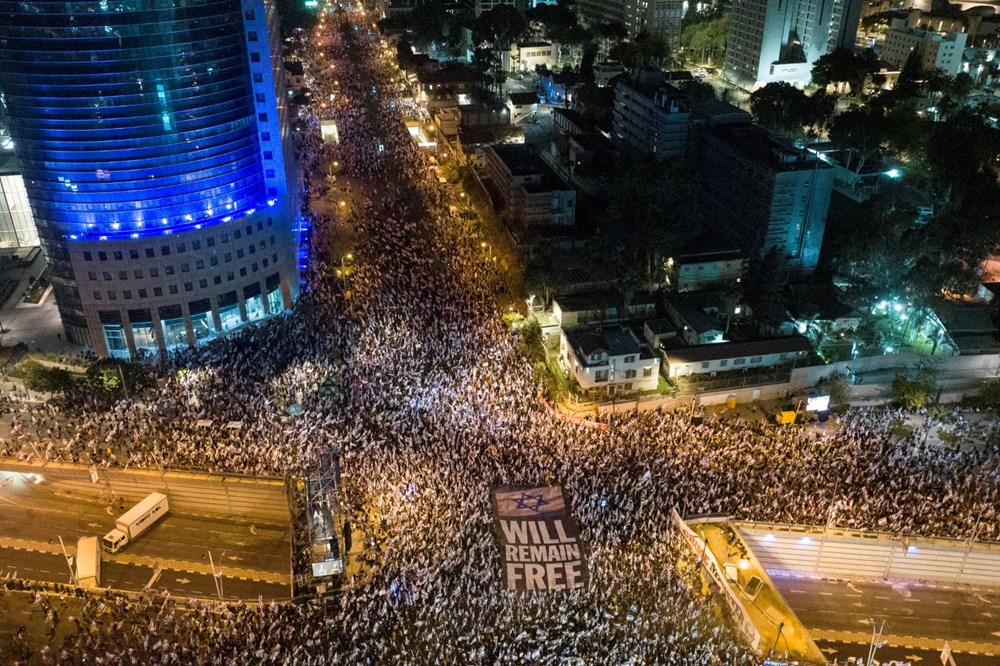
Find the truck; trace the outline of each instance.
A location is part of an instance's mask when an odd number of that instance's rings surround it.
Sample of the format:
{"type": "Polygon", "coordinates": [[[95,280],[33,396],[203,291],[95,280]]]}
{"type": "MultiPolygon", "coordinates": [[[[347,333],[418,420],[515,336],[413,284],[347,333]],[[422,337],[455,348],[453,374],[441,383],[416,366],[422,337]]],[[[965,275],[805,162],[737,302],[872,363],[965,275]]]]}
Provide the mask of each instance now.
{"type": "Polygon", "coordinates": [[[76,583],[79,587],[88,588],[99,588],[101,583],[101,563],[102,559],[100,543],[97,536],[86,536],[78,539],[75,563],[75,571],[76,583]]]}
{"type": "Polygon", "coordinates": [[[102,540],[102,547],[110,553],[116,553],[135,540],[163,517],[170,510],[167,496],[158,492],[153,492],[116,520],[116,528],[107,533],[102,540]]]}

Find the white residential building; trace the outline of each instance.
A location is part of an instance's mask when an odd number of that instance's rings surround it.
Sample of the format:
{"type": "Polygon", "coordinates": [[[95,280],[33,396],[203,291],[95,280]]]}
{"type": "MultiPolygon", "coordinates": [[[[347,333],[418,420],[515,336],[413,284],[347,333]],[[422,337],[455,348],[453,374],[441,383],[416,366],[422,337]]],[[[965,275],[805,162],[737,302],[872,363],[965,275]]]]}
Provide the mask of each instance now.
{"type": "Polygon", "coordinates": [[[538,66],[543,66],[551,70],[557,66],[559,47],[558,43],[544,42],[527,42],[522,44],[513,43],[508,50],[501,52],[502,65],[507,72],[534,72],[538,66]]]}
{"type": "Polygon", "coordinates": [[[657,389],[660,362],[648,345],[642,344],[631,330],[623,327],[604,329],[563,329],[560,342],[560,362],[564,370],[574,378],[585,392],[608,395],[657,389]]]}
{"type": "Polygon", "coordinates": [[[894,19],[886,35],[885,42],[879,55],[882,60],[901,69],[913,51],[919,55],[922,70],[928,72],[940,69],[949,77],[955,77],[962,67],[962,58],[968,36],[963,32],[950,32],[944,33],[908,27],[906,19],[894,19]]]}
{"type": "Polygon", "coordinates": [[[675,378],[701,374],[715,374],[721,372],[749,370],[805,361],[812,349],[810,342],[803,336],[794,336],[749,342],[716,344],[684,347],[664,351],[664,375],[670,378],[675,378]]]}

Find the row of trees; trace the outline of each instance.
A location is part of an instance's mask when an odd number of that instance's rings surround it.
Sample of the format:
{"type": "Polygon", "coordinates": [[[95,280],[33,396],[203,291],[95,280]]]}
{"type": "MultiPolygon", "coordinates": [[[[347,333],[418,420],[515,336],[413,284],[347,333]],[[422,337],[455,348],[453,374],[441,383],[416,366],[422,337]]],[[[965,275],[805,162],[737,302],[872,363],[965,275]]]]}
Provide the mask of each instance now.
{"type": "Polygon", "coordinates": [[[80,394],[99,399],[114,399],[127,395],[132,395],[152,385],[152,381],[147,368],[141,365],[111,358],[103,358],[92,361],[83,375],[73,373],[63,367],[44,365],[35,361],[26,361],[19,366],[26,387],[32,391],[59,394],[66,398],[80,394]]]}

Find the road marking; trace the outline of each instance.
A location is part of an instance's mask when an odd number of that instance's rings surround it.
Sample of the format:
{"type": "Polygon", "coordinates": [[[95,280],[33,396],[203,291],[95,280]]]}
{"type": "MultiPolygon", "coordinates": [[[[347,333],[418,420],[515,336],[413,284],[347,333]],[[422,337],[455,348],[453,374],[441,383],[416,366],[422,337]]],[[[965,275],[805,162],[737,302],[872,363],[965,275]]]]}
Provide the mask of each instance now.
{"type": "Polygon", "coordinates": [[[877,595],[873,598],[881,600],[889,600],[892,598],[888,596],[879,596],[877,595]]]}
{"type": "Polygon", "coordinates": [[[790,589],[789,592],[794,593],[804,594],[808,592],[804,591],[806,590],[790,589]]]}
{"type": "Polygon", "coordinates": [[[822,592],[822,591],[818,593],[823,596],[833,596],[834,594],[835,593],[829,592],[822,592]]]}

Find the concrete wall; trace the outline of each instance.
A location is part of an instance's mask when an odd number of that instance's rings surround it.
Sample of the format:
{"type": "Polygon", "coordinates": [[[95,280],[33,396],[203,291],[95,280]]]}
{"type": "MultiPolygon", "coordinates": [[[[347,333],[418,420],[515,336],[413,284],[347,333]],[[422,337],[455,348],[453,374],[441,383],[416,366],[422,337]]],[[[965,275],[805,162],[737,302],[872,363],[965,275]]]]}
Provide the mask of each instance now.
{"type": "Polygon", "coordinates": [[[820,527],[735,523],[745,541],[766,569],[812,573],[835,577],[912,579],[959,584],[1000,587],[1000,544],[968,543],[952,540],[903,539],[891,534],[838,529],[824,530],[820,527]]]}
{"type": "MultiPolygon", "coordinates": [[[[596,405],[600,413],[662,408],[673,409],[688,407],[695,402],[701,406],[723,405],[730,396],[734,396],[738,404],[747,404],[759,401],[782,399],[814,387],[818,381],[836,372],[860,374],[878,372],[886,373],[885,381],[891,382],[893,371],[906,372],[920,360],[933,362],[937,368],[935,374],[939,386],[942,390],[941,401],[945,403],[958,402],[964,397],[978,392],[978,386],[972,385],[977,378],[984,381],[998,376],[1000,368],[1000,354],[991,354],[945,357],[930,357],[913,354],[900,354],[860,358],[849,361],[793,369],[788,383],[735,388],[721,391],[683,395],[676,397],[652,396],[609,404],[596,405]]],[[[884,404],[889,385],[875,382],[851,387],[851,405],[884,404]]]]}

